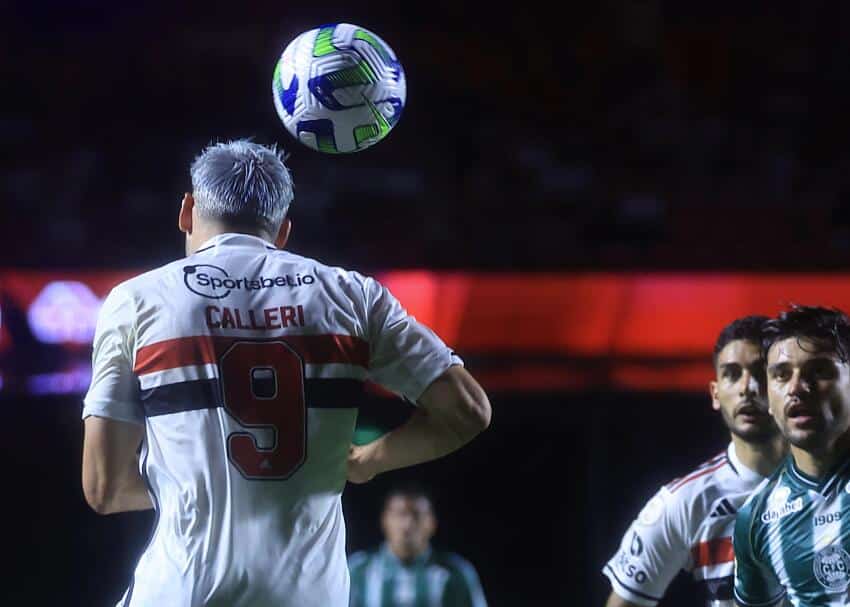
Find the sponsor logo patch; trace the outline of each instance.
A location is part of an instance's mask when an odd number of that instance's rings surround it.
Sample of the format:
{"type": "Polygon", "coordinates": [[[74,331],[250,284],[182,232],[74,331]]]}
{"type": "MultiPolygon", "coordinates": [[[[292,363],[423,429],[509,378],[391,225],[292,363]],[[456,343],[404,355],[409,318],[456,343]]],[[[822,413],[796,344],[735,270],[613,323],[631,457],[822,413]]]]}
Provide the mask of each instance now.
{"type": "Polygon", "coordinates": [[[632,556],[636,557],[641,555],[643,551],[643,542],[639,535],[634,531],[632,541],[630,545],[630,552],[632,556]]]}
{"type": "MultiPolygon", "coordinates": [[[[648,575],[641,567],[640,560],[632,556],[623,549],[618,554],[616,561],[617,569],[626,577],[641,585],[646,583],[648,579],[648,575]]],[[[629,550],[630,553],[634,548],[634,541],[629,550]]]]}
{"type": "Polygon", "coordinates": [[[774,491],[769,498],[768,502],[771,507],[775,507],[783,504],[787,501],[791,491],[789,487],[783,486],[774,491]]]}
{"type": "Polygon", "coordinates": [[[734,515],[738,512],[728,499],[724,498],[717,505],[711,513],[709,517],[714,518],[734,515]]]}
{"type": "Polygon", "coordinates": [[[233,290],[256,291],[278,287],[298,287],[315,284],[315,277],[309,274],[283,275],[269,277],[263,276],[233,278],[223,268],[210,264],[195,264],[183,266],[184,276],[184,284],[194,294],[210,299],[221,299],[228,296],[233,290]]]}
{"type": "Polygon", "coordinates": [[[803,500],[801,496],[795,499],[782,505],[782,506],[773,508],[764,512],[761,516],[761,521],[764,523],[770,523],[781,519],[791,514],[801,511],[803,508],[803,500]]]}

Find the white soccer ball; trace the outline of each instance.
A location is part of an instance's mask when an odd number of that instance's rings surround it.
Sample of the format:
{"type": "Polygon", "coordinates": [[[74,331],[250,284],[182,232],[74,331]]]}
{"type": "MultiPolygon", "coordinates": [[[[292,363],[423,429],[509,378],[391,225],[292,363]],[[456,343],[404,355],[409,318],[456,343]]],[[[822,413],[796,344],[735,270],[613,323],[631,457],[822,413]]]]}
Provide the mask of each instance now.
{"type": "Polygon", "coordinates": [[[342,23],[326,25],[302,33],[286,46],[275,68],[273,78],[273,97],[277,112],[287,130],[302,143],[315,150],[327,153],[349,153],[362,150],[382,140],[399,121],[406,99],[406,83],[404,71],[393,50],[373,32],[355,25],[342,23]]]}

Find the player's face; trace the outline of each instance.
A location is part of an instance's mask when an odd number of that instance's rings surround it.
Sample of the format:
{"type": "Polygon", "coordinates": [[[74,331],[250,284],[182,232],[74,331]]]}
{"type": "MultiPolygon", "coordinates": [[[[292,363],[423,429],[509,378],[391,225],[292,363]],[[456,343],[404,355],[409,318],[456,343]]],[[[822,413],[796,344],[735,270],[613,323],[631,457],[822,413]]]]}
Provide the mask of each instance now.
{"type": "Polygon", "coordinates": [[[388,543],[393,552],[401,559],[409,559],[414,558],[426,550],[436,529],[436,521],[429,501],[425,498],[414,498],[403,496],[394,496],[388,502],[382,516],[382,527],[388,543]]]}
{"type": "Polygon", "coordinates": [[[850,426],[850,368],[847,363],[841,362],[835,352],[814,341],[803,338],[792,337],[778,342],[771,347],[768,353],[768,393],[771,413],[791,445],[812,453],[828,453],[850,426]]]}
{"type": "Polygon", "coordinates": [[[777,425],[769,415],[766,394],[765,367],[760,345],[748,340],[735,340],[728,343],[718,354],[716,366],[716,380],[711,383],[712,402],[714,409],[720,411],[726,425],[733,434],[748,442],[762,442],[773,439],[779,431],[777,425]]]}

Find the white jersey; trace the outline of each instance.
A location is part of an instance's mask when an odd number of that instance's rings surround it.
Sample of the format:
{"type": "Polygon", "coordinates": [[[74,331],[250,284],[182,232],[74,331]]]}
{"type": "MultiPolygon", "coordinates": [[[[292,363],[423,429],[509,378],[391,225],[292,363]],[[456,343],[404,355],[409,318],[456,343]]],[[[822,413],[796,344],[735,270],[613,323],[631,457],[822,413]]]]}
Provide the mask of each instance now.
{"type": "Polygon", "coordinates": [[[603,569],[617,595],[635,604],[650,607],[656,605],[680,569],[690,572],[700,587],[704,605],[732,605],[734,557],[732,539],[737,511],[764,478],[741,463],[735,452],[734,443],[730,443],[728,449],[686,475],[661,488],[645,506],[624,536],[619,550],[603,569]]]}
{"type": "Polygon", "coordinates": [[[396,299],[375,280],[276,249],[257,237],[228,233],[212,239],[191,256],[122,283],[109,294],[100,313],[94,344],[92,385],[85,398],[83,417],[93,415],[145,425],[140,466],[157,513],[153,534],[120,605],[127,607],[344,607],[348,604],[349,577],[345,553],[345,533],[340,496],[346,482],[347,456],[366,379],[374,381],[415,403],[427,386],[451,366],[462,363],[433,332],[408,315],[396,299]]]}

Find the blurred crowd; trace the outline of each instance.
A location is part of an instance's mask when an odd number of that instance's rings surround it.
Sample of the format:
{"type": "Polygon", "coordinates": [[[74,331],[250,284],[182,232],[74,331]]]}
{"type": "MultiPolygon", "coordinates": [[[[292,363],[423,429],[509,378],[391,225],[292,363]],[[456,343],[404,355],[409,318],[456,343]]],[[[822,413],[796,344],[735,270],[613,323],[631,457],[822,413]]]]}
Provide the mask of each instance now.
{"type": "Polygon", "coordinates": [[[671,3],[638,0],[562,9],[558,17],[533,10],[508,14],[467,3],[419,3],[387,13],[355,12],[343,3],[299,8],[254,1],[235,10],[223,2],[140,3],[62,2],[55,0],[14,5],[12,18],[0,23],[1,76],[4,80],[0,134],[9,153],[0,167],[1,266],[150,267],[180,254],[182,244],[175,227],[177,204],[189,186],[188,163],[211,140],[246,136],[287,149],[296,183],[294,248],[324,260],[368,271],[388,267],[500,270],[613,269],[804,269],[841,267],[850,251],[850,158],[842,134],[848,38],[840,36],[850,9],[828,3],[795,6],[671,3]],[[334,19],[358,23],[380,34],[398,52],[408,75],[408,101],[402,121],[384,143],[350,157],[323,156],[295,143],[274,115],[270,81],[273,65],[287,41],[302,31],[334,19]]]}

